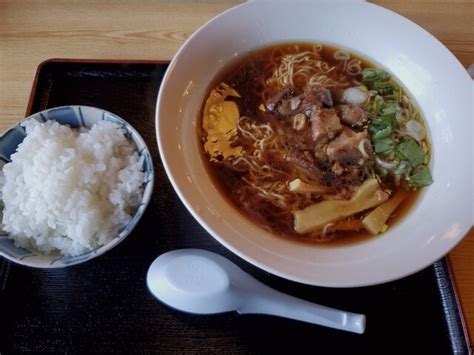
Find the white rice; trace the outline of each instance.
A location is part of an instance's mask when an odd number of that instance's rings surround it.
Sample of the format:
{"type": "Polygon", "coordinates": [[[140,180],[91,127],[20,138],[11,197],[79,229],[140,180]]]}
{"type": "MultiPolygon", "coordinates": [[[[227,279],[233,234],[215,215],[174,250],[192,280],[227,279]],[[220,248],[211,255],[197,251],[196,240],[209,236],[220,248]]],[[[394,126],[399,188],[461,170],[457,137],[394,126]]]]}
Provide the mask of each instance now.
{"type": "Polygon", "coordinates": [[[27,136],[11,157],[11,162],[4,165],[0,183],[3,203],[3,229],[14,239],[17,246],[31,246],[47,254],[53,251],[57,251],[66,256],[76,256],[105,244],[129,221],[143,194],[142,186],[145,176],[142,170],[143,159],[138,156],[136,149],[124,136],[124,130],[114,123],[101,121],[89,129],[76,130],[53,121],[41,123],[31,119],[24,124],[27,136]]]}

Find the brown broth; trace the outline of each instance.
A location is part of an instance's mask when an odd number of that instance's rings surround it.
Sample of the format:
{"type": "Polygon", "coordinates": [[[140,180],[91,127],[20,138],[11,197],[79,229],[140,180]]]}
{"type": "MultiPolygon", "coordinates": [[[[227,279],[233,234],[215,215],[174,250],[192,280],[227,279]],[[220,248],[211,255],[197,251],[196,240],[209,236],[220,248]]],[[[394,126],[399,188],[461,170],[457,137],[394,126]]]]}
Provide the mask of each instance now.
{"type": "MultiPolygon", "coordinates": [[[[263,80],[254,80],[259,77],[269,77],[264,67],[265,61],[275,50],[282,49],[286,52],[290,51],[299,52],[312,49],[313,44],[307,43],[298,43],[298,50],[293,50],[296,44],[280,44],[257,50],[251,53],[226,67],[213,81],[206,92],[206,99],[212,89],[222,82],[229,84],[241,94],[243,100],[236,100],[241,115],[254,116],[258,115],[257,108],[263,98],[255,93],[263,90],[263,80]],[[241,69],[246,68],[243,75],[241,69]],[[254,79],[249,81],[249,77],[254,79]]],[[[210,177],[222,195],[238,212],[264,229],[295,242],[321,246],[339,246],[363,241],[374,237],[364,229],[347,232],[338,231],[330,241],[325,242],[297,234],[293,229],[289,229],[268,220],[258,213],[238,204],[232,194],[234,188],[242,184],[239,175],[211,162],[207,153],[201,148],[201,155],[210,177]]],[[[389,229],[398,223],[414,206],[420,195],[421,189],[410,193],[387,222],[389,229]]],[[[325,45],[320,52],[322,59],[332,66],[341,63],[332,57],[338,48],[325,45]]],[[[204,133],[202,126],[204,111],[204,102],[201,109],[198,127],[198,134],[202,143],[204,139],[204,133]]],[[[378,67],[367,60],[350,52],[351,56],[359,60],[361,68],[378,67]]],[[[344,89],[335,88],[331,90],[335,102],[339,101],[344,89]]],[[[338,68],[331,73],[334,78],[342,73],[338,68]]],[[[353,79],[360,81],[362,75],[356,75],[353,79]]],[[[295,83],[296,90],[302,89],[295,83]]]]}

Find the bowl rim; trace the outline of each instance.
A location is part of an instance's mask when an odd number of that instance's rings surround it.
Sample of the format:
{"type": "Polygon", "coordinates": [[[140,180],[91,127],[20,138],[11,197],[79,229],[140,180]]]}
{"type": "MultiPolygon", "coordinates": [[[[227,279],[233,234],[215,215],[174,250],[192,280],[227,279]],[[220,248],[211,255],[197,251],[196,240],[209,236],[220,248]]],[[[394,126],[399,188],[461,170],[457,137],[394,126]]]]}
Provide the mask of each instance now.
{"type": "MultiPolygon", "coordinates": [[[[16,124],[11,126],[0,134],[0,140],[11,131],[16,129],[29,120],[53,110],[69,108],[84,109],[94,111],[109,115],[119,122],[134,135],[135,139],[129,139],[135,146],[138,153],[139,149],[136,143],[135,138],[143,147],[141,151],[147,153],[150,158],[148,161],[149,166],[148,181],[144,182],[145,186],[141,200],[130,220],[109,242],[97,248],[76,256],[70,257],[66,257],[60,254],[56,251],[52,254],[45,254],[33,249],[37,254],[31,257],[40,255],[45,257],[52,256],[56,256],[56,258],[50,261],[47,260],[37,261],[28,256],[18,258],[10,255],[0,249],[0,255],[6,259],[19,265],[41,269],[55,269],[69,267],[81,264],[93,259],[103,254],[112,249],[123,241],[134,229],[144,214],[151,200],[154,184],[154,166],[148,146],[137,130],[127,121],[118,115],[102,108],[86,105],[62,105],[36,112],[22,119],[16,124]],[[69,258],[74,260],[65,264],[58,261],[69,258]]],[[[48,121],[57,121],[48,117],[48,121]]]]}

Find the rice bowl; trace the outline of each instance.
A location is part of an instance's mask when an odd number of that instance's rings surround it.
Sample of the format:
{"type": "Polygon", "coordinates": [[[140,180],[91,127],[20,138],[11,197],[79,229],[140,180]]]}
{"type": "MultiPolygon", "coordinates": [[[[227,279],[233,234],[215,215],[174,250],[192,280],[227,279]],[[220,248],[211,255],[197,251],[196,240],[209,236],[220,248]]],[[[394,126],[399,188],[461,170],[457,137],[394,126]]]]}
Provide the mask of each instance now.
{"type": "Polygon", "coordinates": [[[0,152],[4,167],[5,175],[2,180],[3,232],[0,238],[0,254],[16,262],[37,267],[60,267],[84,262],[112,248],[127,236],[143,214],[151,195],[153,184],[153,168],[150,155],[144,142],[135,130],[118,116],[96,108],[81,106],[66,106],[48,110],[31,116],[3,134],[0,140],[0,152]]]}

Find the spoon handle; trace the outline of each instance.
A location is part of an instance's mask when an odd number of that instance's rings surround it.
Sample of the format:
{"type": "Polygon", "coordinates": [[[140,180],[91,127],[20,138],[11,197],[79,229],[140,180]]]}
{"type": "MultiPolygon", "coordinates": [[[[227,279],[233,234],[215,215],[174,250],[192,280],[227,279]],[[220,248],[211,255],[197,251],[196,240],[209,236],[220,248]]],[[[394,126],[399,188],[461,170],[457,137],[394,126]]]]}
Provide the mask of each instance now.
{"type": "Polygon", "coordinates": [[[306,301],[274,290],[262,284],[258,293],[252,292],[244,292],[241,296],[245,300],[238,309],[239,314],[265,314],[278,316],[347,331],[362,334],[365,330],[366,319],[365,315],[348,312],[324,306],[306,301]]]}

